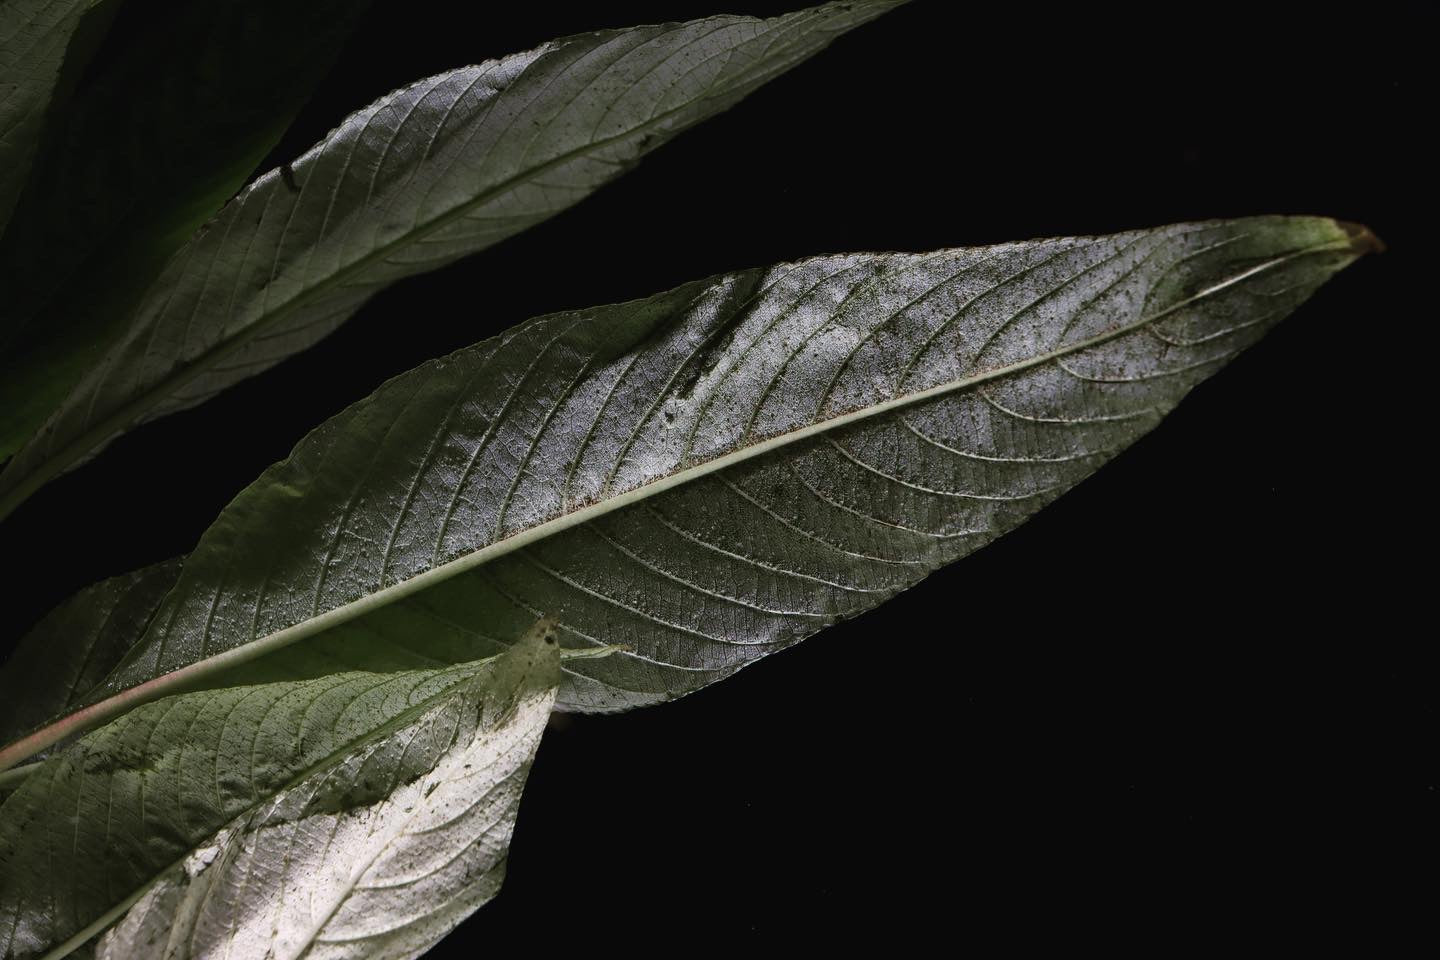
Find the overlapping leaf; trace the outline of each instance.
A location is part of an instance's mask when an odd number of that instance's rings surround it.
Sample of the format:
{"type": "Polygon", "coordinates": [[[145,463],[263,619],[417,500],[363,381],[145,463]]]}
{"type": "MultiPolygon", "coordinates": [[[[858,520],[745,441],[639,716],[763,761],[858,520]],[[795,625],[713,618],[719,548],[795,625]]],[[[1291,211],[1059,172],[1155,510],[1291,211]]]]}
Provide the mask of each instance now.
{"type": "Polygon", "coordinates": [[[178,696],[141,707],[44,764],[0,809],[0,955],[10,958],[65,954],[114,924],[98,945],[98,957],[131,960],[158,958],[413,957],[427,948],[497,892],[522,786],[552,705],[559,676],[559,651],[547,626],[539,624],[505,656],[461,666],[386,674],[360,673],[178,696]]]}
{"type": "Polygon", "coordinates": [[[860,0],[826,5],[767,20],[733,16],[569,37],[514,56],[430,78],[386,97],[350,118],[289,168],[269,172],[240,194],[203,233],[181,250],[137,308],[131,327],[0,476],[0,517],[47,480],[85,459],[119,433],[145,421],[195,404],[325,337],[378,289],[400,278],[433,269],[491,245],[563,210],[631,167],[641,156],[690,126],[734,104],[762,84],[822,49],[838,35],[897,6],[900,0],[860,0]]]}
{"type": "Polygon", "coordinates": [[[633,303],[551,315],[400,376],[315,431],[232,502],[201,540],[147,633],[103,687],[104,702],[0,753],[10,764],[55,738],[178,684],[321,675],[340,669],[393,670],[472,659],[511,644],[538,615],[553,617],[567,646],[625,643],[626,654],[571,667],[559,698],[568,709],[614,710],[679,696],[872,606],[1019,524],[1155,425],[1188,391],[1305,300],[1327,278],[1369,248],[1369,233],[1322,218],[1261,217],[1116,234],[914,254],[848,254],[719,276],[633,303]]]}
{"type": "Polygon", "coordinates": [[[71,38],[94,0],[11,0],[0,8],[0,236],[4,233],[16,201],[26,181],[38,147],[46,113],[53,98],[71,38]]]}
{"type": "MultiPolygon", "coordinates": [[[[54,111],[31,179],[0,244],[0,318],[0,461],[19,449],[123,330],[131,310],[172,254],[250,178],[328,68],[369,0],[316,0],[300,5],[279,0],[146,0],[136,3],[109,0],[89,14],[66,54],[66,76],[77,89],[63,111],[54,111]],[[73,76],[78,45],[82,66],[90,47],[102,47],[80,83],[73,76]],[[119,16],[100,46],[95,22],[113,18],[119,16]]],[[[0,159],[0,179],[14,169],[0,159]]]]}

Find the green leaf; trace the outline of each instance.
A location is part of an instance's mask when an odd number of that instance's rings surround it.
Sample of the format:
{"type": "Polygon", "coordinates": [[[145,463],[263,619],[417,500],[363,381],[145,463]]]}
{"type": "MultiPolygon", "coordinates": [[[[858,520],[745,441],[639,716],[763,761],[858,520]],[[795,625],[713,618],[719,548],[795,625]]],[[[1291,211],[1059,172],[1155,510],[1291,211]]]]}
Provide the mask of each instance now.
{"type": "MultiPolygon", "coordinates": [[[[47,113],[57,92],[71,40],[94,0],[11,0],[0,8],[0,235],[4,234],[16,202],[27,180],[39,146],[47,113]]],[[[0,457],[8,452],[0,447],[0,457]]]]}
{"type": "Polygon", "coordinates": [[[511,644],[538,615],[554,619],[567,646],[624,643],[626,654],[570,667],[559,697],[568,710],[617,710],[680,696],[871,607],[1015,527],[1155,425],[1192,388],[1304,301],[1320,284],[1372,246],[1369,231],[1320,218],[1260,217],[1115,234],[913,254],[848,254],[712,277],[642,301],[539,317],[502,336],[415,368],[324,424],[232,501],[200,541],[147,633],[103,686],[104,701],[0,752],[0,765],[182,682],[224,686],[240,677],[307,677],[347,668],[390,670],[468,660],[511,644]]]}
{"type": "Polygon", "coordinates": [[[551,630],[542,622],[504,656],[461,666],[389,674],[345,673],[317,680],[259,685],[176,696],[138,709],[47,762],[0,807],[0,953],[6,957],[61,956],[116,924],[98,943],[98,957],[312,956],[410,957],[422,952],[498,891],[523,783],[553,704],[560,659],[551,630]]]}
{"type": "Polygon", "coordinates": [[[111,578],[83,589],[50,612],[19,641],[0,675],[0,741],[15,739],[79,703],[110,673],[133,644],[142,636],[159,604],[179,576],[180,560],[171,560],[111,578]]]}
{"type": "Polygon", "coordinates": [[[689,127],[727,108],[761,85],[827,46],[836,36],[897,6],[899,0],[862,0],[826,5],[767,20],[729,16],[676,24],[606,31],[561,39],[521,54],[432,77],[395,93],[346,119],[335,132],[291,165],[266,174],[241,193],[206,230],[180,251],[138,307],[128,332],[82,381],[0,477],[0,517],[50,478],[90,457],[113,437],[145,421],[189,407],[315,343],[342,323],[377,290],[401,278],[428,271],[490,246],[571,206],[636,164],[642,156],[689,127]]]}
{"type": "Polygon", "coordinates": [[[67,108],[49,125],[33,177],[0,244],[0,285],[7,297],[0,329],[0,459],[18,450],[123,331],[136,302],[159,274],[167,259],[250,178],[326,71],[369,0],[328,0],[299,4],[268,0],[150,0],[125,5],[67,108]]]}

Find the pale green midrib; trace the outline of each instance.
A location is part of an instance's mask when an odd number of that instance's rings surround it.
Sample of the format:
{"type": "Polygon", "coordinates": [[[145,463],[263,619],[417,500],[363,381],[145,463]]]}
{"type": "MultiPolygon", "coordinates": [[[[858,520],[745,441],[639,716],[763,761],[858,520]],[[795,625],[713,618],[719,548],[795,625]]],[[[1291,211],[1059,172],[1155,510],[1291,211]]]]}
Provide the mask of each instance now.
{"type": "Polygon", "coordinates": [[[37,760],[29,763],[22,764],[0,772],[0,791],[15,789],[37,770],[44,761],[37,760]]]}
{"type": "MultiPolygon", "coordinates": [[[[118,609],[124,604],[146,576],[153,576],[157,568],[177,563],[181,558],[173,558],[133,572],[130,576],[136,577],[125,588],[120,598],[116,600],[107,614],[105,625],[109,624],[118,609]]],[[[13,789],[44,761],[38,760],[22,766],[6,769],[0,762],[0,790],[13,789]]],[[[148,631],[161,607],[167,589],[150,604],[150,609],[135,635],[136,639],[127,645],[126,653],[141,641],[148,631]]],[[[77,691],[71,690],[63,710],[75,710],[77,702],[83,706],[86,697],[95,693],[108,677],[108,671],[99,681],[91,684],[77,698],[77,691]]],[[[86,656],[87,665],[98,641],[98,630],[86,656]]],[[[123,656],[115,665],[123,662],[123,656]]],[[[113,580],[128,575],[120,575],[113,580]]],[[[82,590],[79,596],[87,592],[82,590]]]]}
{"type": "MultiPolygon", "coordinates": [[[[38,771],[46,760],[41,759],[21,764],[0,771],[0,792],[18,789],[30,776],[38,771]]],[[[561,660],[566,661],[574,659],[600,659],[619,651],[627,651],[631,649],[627,644],[608,644],[598,647],[578,649],[564,649],[560,651],[561,660]]],[[[444,671],[437,667],[437,673],[444,671]]]]}
{"type": "MultiPolygon", "coordinates": [[[[321,759],[293,775],[266,796],[258,797],[224,823],[214,828],[207,836],[211,836],[251,814],[262,803],[301,784],[307,779],[344,759],[345,755],[365,743],[392,732],[432,707],[442,698],[455,695],[458,687],[475,678],[484,664],[497,658],[493,657],[475,662],[467,672],[464,668],[448,668],[436,671],[436,675],[452,671],[462,674],[452,684],[403,711],[387,722],[338,747],[321,759]]],[[[84,928],[42,956],[40,960],[59,960],[108,927],[140,899],[167,874],[182,867],[185,861],[194,851],[193,842],[191,849],[157,873],[84,928]]]]}
{"type": "MultiPolygon", "coordinates": [[[[374,250],[300,293],[245,328],[236,337],[207,350],[169,376],[66,443],[58,452],[51,453],[9,491],[0,495],[0,521],[5,518],[45,484],[67,470],[108,437],[125,431],[162,399],[193,382],[249,344],[253,337],[310,304],[342,281],[367,270],[392,253],[452,224],[506,191],[589,152],[599,150],[663,124],[703,101],[733,98],[770,72],[785,72],[796,62],[788,59],[778,64],[766,60],[756,69],[737,74],[736,83],[722,92],[710,93],[643,122],[621,134],[591,142],[513,176],[476,197],[445,212],[422,228],[374,250]]],[[[473,254],[488,248],[489,244],[470,253],[473,254]]],[[[819,52],[823,43],[811,52],[819,52]]]]}
{"type": "Polygon", "coordinates": [[[1278,256],[1218,282],[1154,314],[1036,356],[816,422],[638,486],[619,495],[544,522],[296,624],[173,670],[121,691],[62,718],[0,750],[0,772],[60,739],[108,720],[136,706],[164,695],[170,688],[219,673],[365,615],[537,541],[702,477],[799,441],[946,394],[1005,377],[1129,334],[1170,314],[1258,274],[1302,256],[1328,251],[1355,250],[1349,238],[1315,245],[1278,256]]]}

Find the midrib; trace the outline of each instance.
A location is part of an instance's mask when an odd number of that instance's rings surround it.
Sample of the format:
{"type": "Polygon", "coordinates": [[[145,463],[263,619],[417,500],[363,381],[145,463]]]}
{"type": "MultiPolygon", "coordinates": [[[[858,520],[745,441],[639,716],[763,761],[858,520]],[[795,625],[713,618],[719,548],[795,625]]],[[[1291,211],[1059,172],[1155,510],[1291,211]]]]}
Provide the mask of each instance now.
{"type": "Polygon", "coordinates": [[[39,960],[59,960],[106,928],[134,905],[165,875],[181,868],[196,846],[207,837],[212,837],[250,814],[263,803],[297,786],[308,778],[337,763],[353,750],[366,743],[401,727],[435,705],[440,699],[454,695],[457,687],[474,678],[486,661],[478,661],[466,675],[459,668],[448,668],[462,674],[455,682],[403,711],[384,723],[337,747],[325,756],[294,774],[284,782],[240,809],[228,820],[213,829],[206,836],[191,842],[191,847],[179,858],[160,870],[84,928],[43,955],[39,960]]]}
{"type": "Polygon", "coordinates": [[[807,439],[931,399],[1009,376],[1124,336],[1261,273],[1305,255],[1331,250],[1355,249],[1348,238],[1307,247],[1250,267],[1158,312],[1097,335],[1016,362],[908,394],[802,427],[641,485],[612,498],[589,505],[511,535],[404,580],[293,625],[151,679],[88,706],[0,750],[0,772],[61,739],[104,722],[140,704],[165,695],[171,688],[203,679],[351,621],[546,538],[710,474],[807,439]]]}

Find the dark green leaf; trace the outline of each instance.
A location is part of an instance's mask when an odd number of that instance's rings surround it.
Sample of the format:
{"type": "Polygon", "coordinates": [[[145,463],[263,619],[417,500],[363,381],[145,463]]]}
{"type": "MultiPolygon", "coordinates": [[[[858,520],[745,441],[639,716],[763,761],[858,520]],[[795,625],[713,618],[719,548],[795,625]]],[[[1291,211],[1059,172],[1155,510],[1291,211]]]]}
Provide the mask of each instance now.
{"type": "Polygon", "coordinates": [[[0,331],[0,460],[19,448],[123,330],[132,308],[172,254],[238,190],[272,148],[334,58],[368,0],[324,0],[299,4],[277,0],[149,0],[125,4],[66,111],[51,122],[34,176],[0,245],[0,287],[7,296],[0,331]]]}
{"type": "MultiPolygon", "coordinates": [[[[55,102],[74,36],[95,0],[11,0],[0,7],[0,236],[4,236],[12,211],[26,182],[39,147],[47,115],[55,102]]],[[[10,452],[0,445],[0,458],[10,452]]]]}
{"type": "Polygon", "coordinates": [[[181,250],[139,305],[126,335],[87,375],[0,477],[0,517],[46,481],[87,458],[120,433],[150,419],[185,409],[313,344],[341,324],[373,293],[400,278],[433,269],[483,249],[565,209],[635,165],[642,156],[824,48],[837,36],[896,7],[901,0],[860,0],[823,6],[767,20],[733,16],[588,34],[558,40],[531,51],[436,76],[399,91],[346,119],[334,133],[285,169],[269,172],[242,192],[204,232],[181,250]]]}

